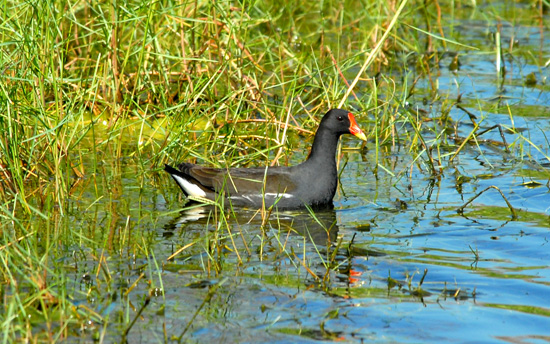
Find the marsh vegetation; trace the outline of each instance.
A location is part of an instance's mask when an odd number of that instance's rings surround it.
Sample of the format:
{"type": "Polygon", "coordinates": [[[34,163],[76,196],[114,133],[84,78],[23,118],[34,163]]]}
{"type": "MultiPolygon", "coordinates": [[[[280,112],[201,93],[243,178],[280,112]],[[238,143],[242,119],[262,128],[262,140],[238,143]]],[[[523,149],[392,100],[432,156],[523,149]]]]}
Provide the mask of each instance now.
{"type": "Polygon", "coordinates": [[[517,1],[278,1],[32,1],[0,1],[0,227],[0,319],[3,342],[191,342],[328,341],[429,342],[477,340],[487,342],[550,339],[550,278],[548,240],[550,224],[550,85],[549,4],[547,0],[517,1]],[[190,161],[221,168],[295,164],[305,158],[321,116],[335,106],[351,110],[368,136],[367,144],[344,138],[337,155],[340,181],[334,211],[318,212],[307,210],[287,212],[189,205],[163,169],[164,163],[190,161]]]}

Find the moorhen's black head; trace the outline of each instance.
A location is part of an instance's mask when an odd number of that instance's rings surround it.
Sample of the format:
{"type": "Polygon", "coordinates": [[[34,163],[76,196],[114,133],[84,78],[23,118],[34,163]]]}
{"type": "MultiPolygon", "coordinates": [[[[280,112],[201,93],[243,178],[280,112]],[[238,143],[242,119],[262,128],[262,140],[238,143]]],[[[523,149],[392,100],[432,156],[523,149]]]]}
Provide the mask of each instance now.
{"type": "Polygon", "coordinates": [[[351,134],[361,139],[362,140],[366,141],[366,136],[362,131],[357,124],[353,115],[348,111],[340,109],[332,109],[324,115],[319,126],[319,130],[325,130],[335,134],[339,136],[343,134],[351,134]]]}
{"type": "Polygon", "coordinates": [[[357,124],[353,115],[347,111],[339,109],[332,109],[324,115],[315,136],[310,153],[307,160],[311,159],[328,166],[330,164],[335,166],[334,156],[337,148],[337,144],[340,136],[344,134],[351,134],[366,142],[366,136],[357,124]]]}

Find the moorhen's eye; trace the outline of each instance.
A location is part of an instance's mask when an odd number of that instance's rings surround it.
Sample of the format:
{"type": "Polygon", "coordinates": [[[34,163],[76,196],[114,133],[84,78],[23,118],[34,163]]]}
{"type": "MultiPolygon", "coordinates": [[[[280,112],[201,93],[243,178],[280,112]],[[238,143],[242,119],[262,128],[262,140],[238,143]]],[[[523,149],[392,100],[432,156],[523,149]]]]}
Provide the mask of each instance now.
{"type": "Polygon", "coordinates": [[[344,120],[343,119],[343,116],[339,115],[338,117],[337,115],[337,120],[340,121],[344,120]]]}

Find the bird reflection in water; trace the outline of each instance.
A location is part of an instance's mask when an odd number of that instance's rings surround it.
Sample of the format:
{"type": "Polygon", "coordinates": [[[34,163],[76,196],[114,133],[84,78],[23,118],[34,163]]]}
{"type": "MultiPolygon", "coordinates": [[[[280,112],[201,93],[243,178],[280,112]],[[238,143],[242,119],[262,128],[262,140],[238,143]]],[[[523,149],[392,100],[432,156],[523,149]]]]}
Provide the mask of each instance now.
{"type": "MultiPolygon", "coordinates": [[[[313,212],[306,209],[291,211],[275,211],[269,214],[267,220],[262,219],[262,214],[258,211],[254,211],[246,209],[239,209],[239,213],[231,214],[229,225],[242,227],[246,226],[248,231],[253,235],[257,234],[252,231],[253,228],[261,228],[284,233],[287,232],[291,235],[302,236],[308,241],[318,245],[325,246],[334,244],[337,238],[338,228],[335,211],[331,209],[313,212]]],[[[164,237],[170,237],[181,230],[203,230],[206,225],[214,227],[215,219],[219,219],[220,215],[220,211],[215,206],[199,204],[191,206],[184,209],[171,221],[165,227],[164,237]]]]}

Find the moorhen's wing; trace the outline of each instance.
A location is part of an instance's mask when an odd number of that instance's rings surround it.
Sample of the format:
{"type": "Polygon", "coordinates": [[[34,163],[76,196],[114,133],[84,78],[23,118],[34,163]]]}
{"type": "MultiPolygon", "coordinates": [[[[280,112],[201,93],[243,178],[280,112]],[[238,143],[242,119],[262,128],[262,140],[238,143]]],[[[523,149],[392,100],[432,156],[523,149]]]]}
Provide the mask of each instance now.
{"type": "Polygon", "coordinates": [[[294,193],[297,189],[296,181],[291,172],[291,168],[285,167],[251,168],[242,168],[224,169],[204,167],[199,165],[185,164],[180,165],[180,170],[191,178],[187,179],[192,180],[199,184],[203,188],[215,193],[216,194],[208,195],[211,199],[224,190],[225,196],[236,204],[260,206],[264,203],[268,205],[290,199],[295,197],[294,193]]]}

